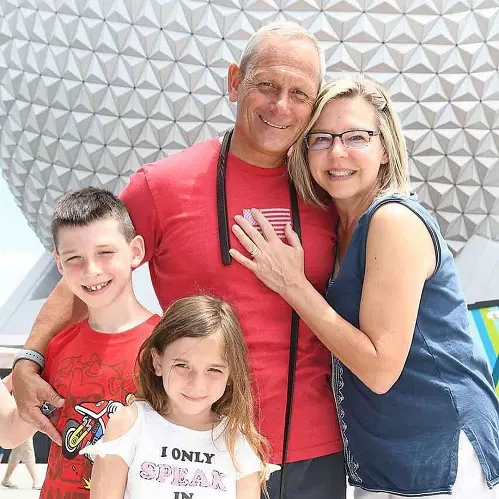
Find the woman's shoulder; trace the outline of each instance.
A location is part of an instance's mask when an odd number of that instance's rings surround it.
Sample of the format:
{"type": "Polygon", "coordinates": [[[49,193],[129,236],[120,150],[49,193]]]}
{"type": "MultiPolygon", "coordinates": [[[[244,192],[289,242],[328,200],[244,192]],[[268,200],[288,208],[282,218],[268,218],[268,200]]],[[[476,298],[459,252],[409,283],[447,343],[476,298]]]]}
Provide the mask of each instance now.
{"type": "Polygon", "coordinates": [[[393,192],[395,193],[385,193],[378,196],[374,198],[366,212],[376,212],[382,207],[393,205],[403,205],[412,207],[419,204],[416,194],[405,194],[399,193],[393,192]]]}
{"type": "Polygon", "coordinates": [[[385,198],[386,202],[379,205],[378,209],[372,213],[369,223],[368,232],[368,241],[372,251],[371,255],[378,255],[382,253],[389,255],[397,254],[399,263],[403,261],[407,264],[416,260],[427,268],[427,277],[433,273],[438,265],[440,252],[440,245],[436,223],[428,212],[414,199],[407,196],[393,196],[385,198]]]}
{"type": "Polygon", "coordinates": [[[430,223],[432,226],[434,221],[430,213],[423,207],[414,194],[409,195],[393,193],[380,196],[373,201],[363,216],[369,226],[374,219],[380,223],[395,224],[399,223],[401,224],[410,223],[411,221],[426,225],[430,223]]]}

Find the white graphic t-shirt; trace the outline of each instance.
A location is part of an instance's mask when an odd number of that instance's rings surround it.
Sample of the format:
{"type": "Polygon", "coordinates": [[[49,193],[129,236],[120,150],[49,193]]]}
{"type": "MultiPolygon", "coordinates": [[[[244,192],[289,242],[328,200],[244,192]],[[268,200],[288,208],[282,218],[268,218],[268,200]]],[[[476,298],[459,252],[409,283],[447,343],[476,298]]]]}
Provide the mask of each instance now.
{"type": "Polygon", "coordinates": [[[121,456],[129,467],[125,499],[236,499],[236,481],[252,473],[259,472],[261,468],[260,460],[246,439],[240,434],[236,440],[235,455],[235,463],[231,458],[223,435],[224,421],[212,430],[204,431],[197,431],[170,423],[155,411],[147,402],[137,401],[138,418],[128,432],[115,440],[94,446],[90,452],[101,456],[112,454],[121,456]]]}

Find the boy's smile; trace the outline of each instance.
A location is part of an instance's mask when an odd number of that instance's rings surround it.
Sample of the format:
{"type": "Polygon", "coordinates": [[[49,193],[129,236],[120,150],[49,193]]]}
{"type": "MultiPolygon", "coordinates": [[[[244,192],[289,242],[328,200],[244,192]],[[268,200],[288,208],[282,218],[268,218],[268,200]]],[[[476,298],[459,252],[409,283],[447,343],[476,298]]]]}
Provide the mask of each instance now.
{"type": "Polygon", "coordinates": [[[111,279],[100,284],[92,285],[87,286],[83,285],[82,286],[85,290],[86,291],[92,294],[96,294],[96,292],[100,291],[106,287],[111,283],[111,279]]]}

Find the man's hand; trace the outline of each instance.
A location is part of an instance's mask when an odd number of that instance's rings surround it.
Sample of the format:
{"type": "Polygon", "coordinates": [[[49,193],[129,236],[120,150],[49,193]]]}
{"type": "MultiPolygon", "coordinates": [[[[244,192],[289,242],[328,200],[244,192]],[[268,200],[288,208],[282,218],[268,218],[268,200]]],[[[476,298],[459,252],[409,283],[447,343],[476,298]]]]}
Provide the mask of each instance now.
{"type": "Polygon", "coordinates": [[[43,380],[39,374],[37,365],[29,360],[19,360],[14,366],[12,379],[13,381],[14,395],[20,416],[26,421],[34,426],[40,431],[48,435],[56,444],[61,445],[62,440],[60,435],[47,417],[42,414],[40,408],[45,401],[59,408],[64,404],[64,400],[59,396],[47,382],[43,380]]]}

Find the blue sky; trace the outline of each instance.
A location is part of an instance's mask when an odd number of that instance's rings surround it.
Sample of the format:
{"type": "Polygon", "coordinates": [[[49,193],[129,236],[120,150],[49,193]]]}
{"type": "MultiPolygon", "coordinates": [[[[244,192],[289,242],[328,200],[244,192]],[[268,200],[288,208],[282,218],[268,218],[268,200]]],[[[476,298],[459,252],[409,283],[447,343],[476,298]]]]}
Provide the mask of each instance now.
{"type": "Polygon", "coordinates": [[[6,300],[43,253],[44,249],[38,238],[28,225],[24,216],[17,206],[4,178],[0,174],[0,308],[6,300]]]}

